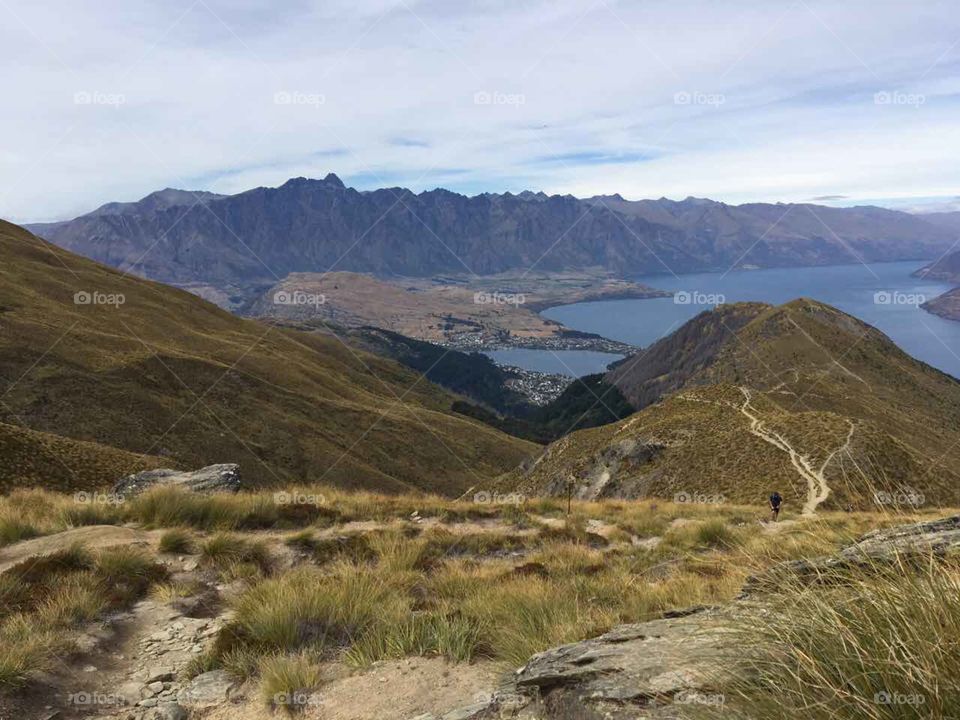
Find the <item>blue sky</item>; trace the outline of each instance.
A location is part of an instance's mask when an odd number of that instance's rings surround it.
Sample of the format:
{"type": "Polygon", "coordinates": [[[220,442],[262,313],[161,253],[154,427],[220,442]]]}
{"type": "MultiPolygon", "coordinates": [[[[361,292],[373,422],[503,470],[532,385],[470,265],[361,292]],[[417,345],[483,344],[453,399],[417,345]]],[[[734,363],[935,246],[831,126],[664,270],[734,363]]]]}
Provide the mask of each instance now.
{"type": "Polygon", "coordinates": [[[131,200],[167,186],[232,193],[260,185],[279,185],[292,176],[321,177],[332,171],[360,189],[399,184],[418,191],[440,186],[463,192],[539,190],[583,196],[618,193],[628,198],[704,196],[731,202],[798,201],[834,196],[833,204],[877,201],[906,208],[957,205],[960,137],[960,14],[952,2],[769,0],[763,2],[564,0],[537,1],[295,0],[99,0],[94,4],[61,0],[1,0],[0,69],[7,98],[0,116],[0,216],[20,222],[72,217],[110,200],[131,200]]]}

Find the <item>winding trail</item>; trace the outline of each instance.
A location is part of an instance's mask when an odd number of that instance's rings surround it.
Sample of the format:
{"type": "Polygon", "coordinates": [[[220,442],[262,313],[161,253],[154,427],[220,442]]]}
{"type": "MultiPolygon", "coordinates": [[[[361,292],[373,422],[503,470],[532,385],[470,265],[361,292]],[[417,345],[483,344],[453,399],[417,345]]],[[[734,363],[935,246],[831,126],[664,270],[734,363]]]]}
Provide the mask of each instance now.
{"type": "Polygon", "coordinates": [[[837,454],[848,449],[856,426],[848,420],[850,427],[845,443],[830,454],[818,470],[814,468],[807,457],[801,454],[780,434],[766,427],[751,404],[752,394],[748,387],[738,386],[744,397],[744,402],[738,410],[750,420],[750,432],[757,437],[787,453],[793,466],[806,482],[808,489],[807,499],[803,506],[802,514],[807,516],[815,514],[817,506],[829,497],[830,489],[825,477],[825,469],[837,454]]]}

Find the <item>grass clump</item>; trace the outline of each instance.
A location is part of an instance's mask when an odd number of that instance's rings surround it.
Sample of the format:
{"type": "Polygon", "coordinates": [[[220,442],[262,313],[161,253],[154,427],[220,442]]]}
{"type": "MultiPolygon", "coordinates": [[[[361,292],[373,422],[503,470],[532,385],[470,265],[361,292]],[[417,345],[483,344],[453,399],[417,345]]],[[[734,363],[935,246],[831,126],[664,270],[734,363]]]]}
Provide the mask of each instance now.
{"type": "Polygon", "coordinates": [[[348,646],[366,630],[379,622],[393,621],[401,617],[402,596],[371,571],[346,565],[339,573],[325,574],[314,568],[301,568],[275,579],[263,580],[246,591],[234,604],[235,617],[218,639],[215,649],[221,658],[231,651],[249,649],[264,654],[283,652],[309,651],[317,653],[348,646]]]}
{"type": "Polygon", "coordinates": [[[180,528],[175,528],[164,532],[159,541],[159,551],[163,553],[178,554],[188,554],[194,551],[194,542],[192,534],[185,530],[180,528]]]}
{"type": "Polygon", "coordinates": [[[56,658],[71,653],[74,629],[96,619],[105,611],[124,607],[145,594],[151,585],[166,579],[167,571],[138,548],[120,547],[93,553],[78,544],[49,555],[24,561],[0,575],[0,667],[0,690],[13,691],[53,665],[56,658]]]}
{"type": "Polygon", "coordinates": [[[209,539],[200,546],[201,559],[204,564],[234,577],[249,577],[259,573],[268,574],[273,570],[273,560],[266,543],[249,540],[240,536],[224,533],[219,533],[209,539]]]}
{"type": "Polygon", "coordinates": [[[301,654],[291,656],[273,655],[262,659],[259,664],[261,696],[267,705],[274,709],[281,709],[291,713],[304,710],[311,703],[311,691],[320,685],[322,677],[321,669],[311,657],[301,654]]]}
{"type": "Polygon", "coordinates": [[[698,544],[715,549],[727,549],[735,547],[740,541],[738,534],[723,519],[713,519],[698,525],[695,529],[695,538],[698,544]]]}
{"type": "Polygon", "coordinates": [[[809,585],[790,580],[770,600],[774,605],[760,620],[748,616],[736,627],[738,656],[731,659],[731,669],[725,682],[726,696],[723,718],[802,717],[817,720],[840,717],[851,720],[870,720],[960,717],[960,606],[960,571],[932,561],[918,573],[915,566],[897,562],[854,577],[844,573],[809,585]]]}

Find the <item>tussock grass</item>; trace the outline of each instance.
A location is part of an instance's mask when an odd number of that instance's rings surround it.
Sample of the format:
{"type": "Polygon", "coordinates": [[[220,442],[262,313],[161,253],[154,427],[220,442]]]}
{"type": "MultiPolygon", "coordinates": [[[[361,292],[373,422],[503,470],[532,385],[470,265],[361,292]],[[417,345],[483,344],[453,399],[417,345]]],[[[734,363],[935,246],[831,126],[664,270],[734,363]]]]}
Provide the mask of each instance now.
{"type": "Polygon", "coordinates": [[[294,570],[278,578],[264,580],[248,590],[234,604],[235,618],[218,640],[215,651],[222,657],[228,652],[246,648],[263,653],[310,651],[321,653],[331,649],[348,646],[366,630],[380,621],[393,620],[401,616],[402,596],[375,573],[355,566],[341,565],[339,573],[325,574],[311,567],[294,570]]]}
{"type": "Polygon", "coordinates": [[[167,578],[165,568],[155,564],[140,548],[120,547],[93,553],[77,544],[50,555],[25,561],[0,576],[0,690],[14,690],[39,673],[49,669],[56,659],[70,654],[75,629],[94,620],[107,610],[124,607],[147,592],[151,585],[167,578]]]}
{"type": "Polygon", "coordinates": [[[206,565],[232,574],[236,578],[258,573],[269,574],[273,568],[273,559],[266,544],[262,542],[250,540],[241,536],[225,533],[218,533],[201,544],[200,549],[201,560],[206,565]],[[244,572],[243,567],[249,568],[250,572],[244,572]]]}
{"type": "Polygon", "coordinates": [[[261,679],[260,684],[260,693],[265,703],[272,708],[280,708],[290,713],[304,710],[310,702],[310,692],[319,686],[322,678],[321,670],[314,659],[302,654],[290,656],[276,655],[265,657],[259,665],[261,679]]]}
{"type": "MultiPolygon", "coordinates": [[[[296,674],[336,656],[355,666],[411,655],[441,656],[459,662],[489,658],[505,667],[523,663],[535,652],[602,633],[620,623],[652,620],[667,611],[726,602],[738,594],[746,577],[783,560],[830,554],[866,530],[918,518],[825,512],[819,519],[769,526],[758,523],[762,508],[653,501],[574,502],[568,516],[565,500],[532,500],[521,506],[456,502],[428,496],[387,496],[302,487],[297,494],[324,498],[321,506],[277,503],[272,492],[205,497],[170,488],[151,491],[120,506],[106,506],[114,521],[169,528],[160,539],[162,552],[200,552],[202,566],[216,571],[222,580],[245,579],[230,603],[234,615],[211,649],[191,662],[190,675],[221,667],[241,678],[260,676],[261,687],[295,689],[296,674]],[[265,528],[293,528],[283,542],[297,550],[298,566],[281,573],[266,544],[243,531],[265,528]],[[606,539],[588,530],[590,519],[604,522],[606,539]],[[661,537],[660,545],[633,543],[633,538],[661,537]],[[413,513],[443,524],[410,522],[413,513]]],[[[78,547],[36,562],[36,570],[0,574],[0,646],[12,648],[0,661],[0,683],[19,683],[53,654],[65,653],[62,631],[153,588],[156,598],[175,601],[193,588],[164,584],[145,559],[130,548],[107,559],[78,547]]],[[[0,531],[12,539],[72,526],[81,519],[72,499],[31,490],[0,499],[0,531]]],[[[830,587],[825,591],[833,598],[852,589],[830,587]]],[[[781,611],[800,628],[799,618],[781,611]]],[[[774,715],[792,716],[780,707],[774,715]]]]}
{"type": "MultiPolygon", "coordinates": [[[[787,580],[771,600],[773,606],[762,618],[744,617],[732,641],[738,648],[737,657],[731,659],[730,671],[723,684],[727,698],[721,713],[724,718],[802,717],[817,720],[841,717],[852,720],[870,720],[960,717],[960,568],[932,560],[918,571],[915,563],[877,566],[861,576],[829,571],[820,583],[810,584],[787,580]]],[[[702,714],[719,717],[713,710],[702,714]]]]}
{"type": "Polygon", "coordinates": [[[0,547],[34,537],[40,534],[38,530],[32,525],[16,517],[5,514],[0,516],[0,547]]]}
{"type": "Polygon", "coordinates": [[[194,540],[192,535],[187,530],[176,528],[167,531],[162,535],[159,541],[159,551],[164,553],[177,554],[187,554],[192,552],[194,548],[194,540]]]}

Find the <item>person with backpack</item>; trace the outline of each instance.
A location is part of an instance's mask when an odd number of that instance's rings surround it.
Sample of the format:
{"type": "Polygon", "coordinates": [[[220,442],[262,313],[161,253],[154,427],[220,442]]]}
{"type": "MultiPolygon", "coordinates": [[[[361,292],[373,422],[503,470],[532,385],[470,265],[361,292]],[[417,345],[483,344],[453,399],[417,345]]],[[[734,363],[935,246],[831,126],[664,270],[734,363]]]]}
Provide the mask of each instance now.
{"type": "Polygon", "coordinates": [[[769,502],[772,514],[772,521],[777,522],[783,500],[780,494],[776,490],[770,495],[769,502]]]}

